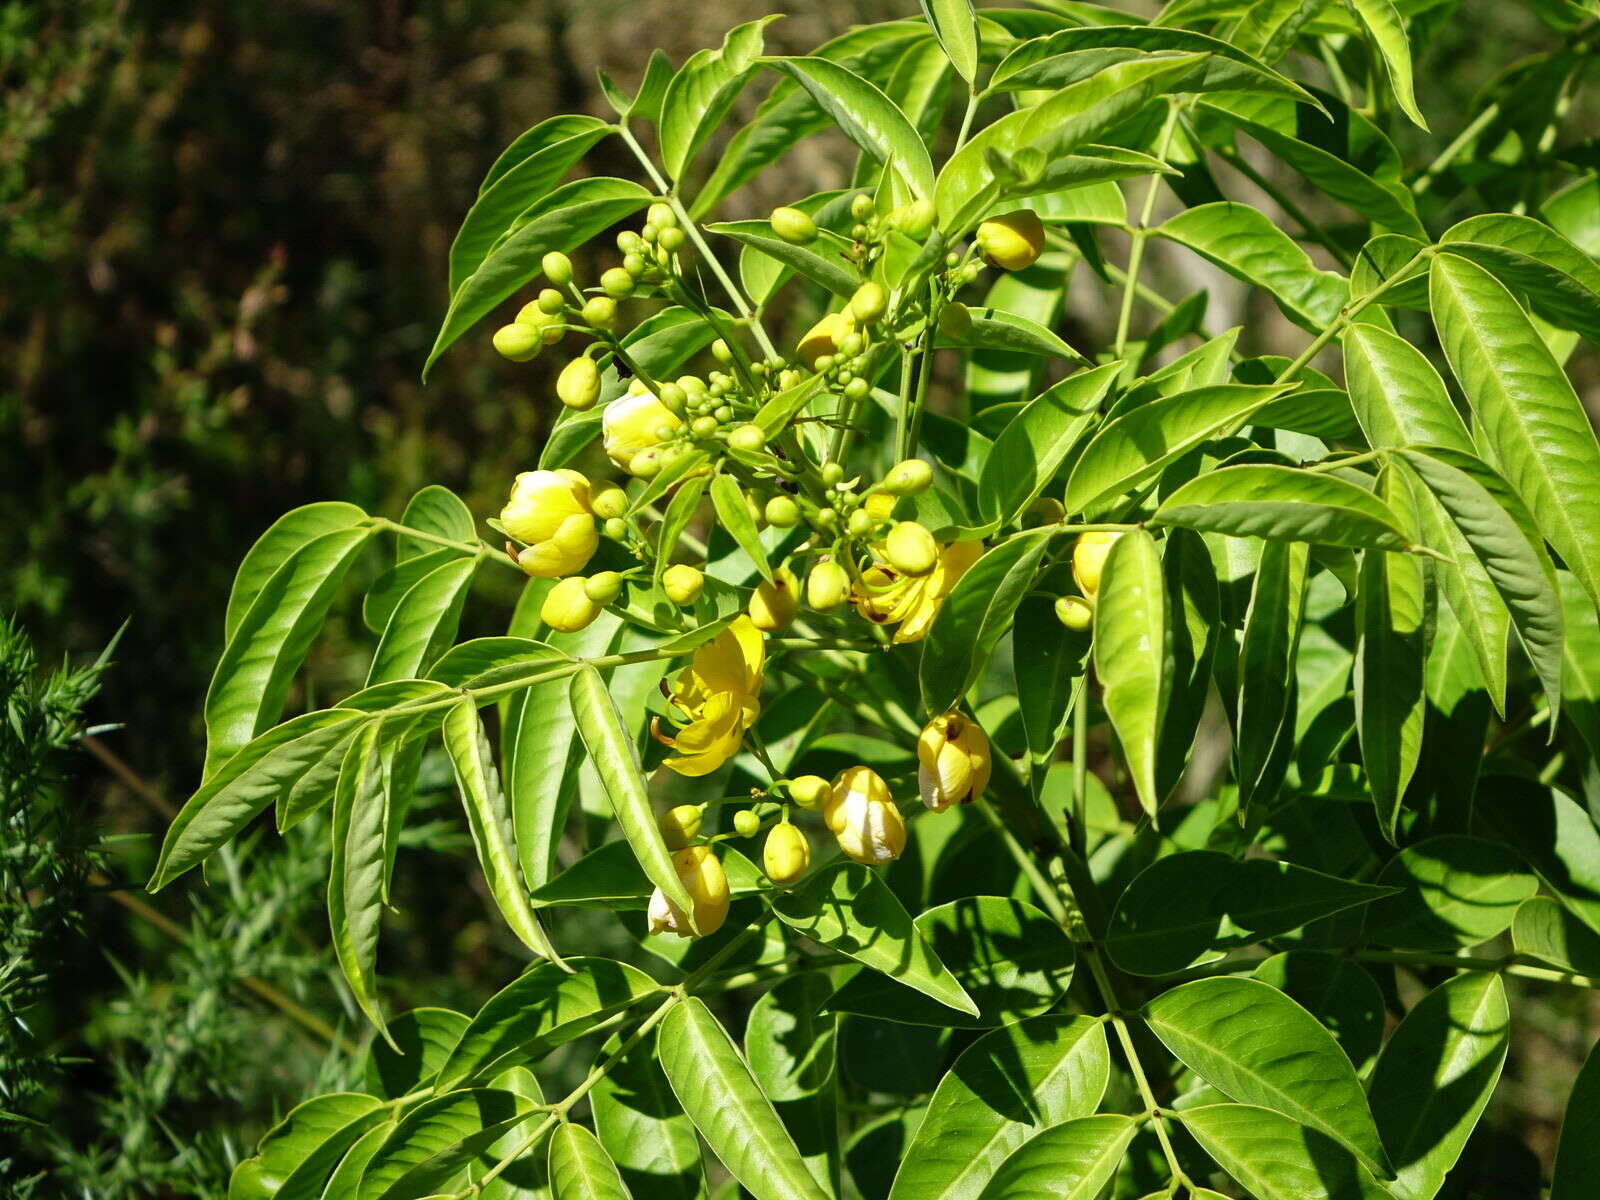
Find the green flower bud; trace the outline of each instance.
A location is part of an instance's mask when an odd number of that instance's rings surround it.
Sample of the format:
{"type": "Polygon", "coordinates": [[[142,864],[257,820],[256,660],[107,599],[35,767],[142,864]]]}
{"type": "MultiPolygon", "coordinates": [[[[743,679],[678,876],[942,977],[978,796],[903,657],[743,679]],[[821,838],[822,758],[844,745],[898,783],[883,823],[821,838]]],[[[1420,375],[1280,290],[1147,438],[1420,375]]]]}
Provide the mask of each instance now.
{"type": "Polygon", "coordinates": [[[600,285],[605,294],[614,299],[624,298],[632,294],[636,286],[634,277],[622,267],[612,267],[603,272],[600,278],[600,285]]]}
{"type": "Polygon", "coordinates": [[[540,311],[548,315],[558,315],[566,308],[566,301],[562,294],[554,288],[546,288],[541,290],[537,298],[537,304],[540,311]]]}
{"type": "Polygon", "coordinates": [[[642,253],[647,245],[637,232],[625,230],[616,235],[616,244],[619,251],[625,255],[642,253]]]}
{"type": "Polygon", "coordinates": [[[849,535],[855,538],[864,539],[871,535],[874,524],[871,514],[865,508],[858,508],[849,515],[846,528],[849,535]]]}
{"type": "Polygon", "coordinates": [[[607,518],[603,527],[605,536],[614,541],[622,541],[626,538],[627,528],[626,523],[621,517],[607,518]]]}
{"type": "MultiPolygon", "coordinates": [[[[879,283],[869,281],[858,288],[850,300],[850,308],[859,323],[863,325],[871,325],[882,319],[887,311],[889,298],[887,290],[879,283]]],[[[840,348],[842,353],[851,354],[858,352],[860,345],[850,346],[841,341],[840,348]]]]}
{"type": "Polygon", "coordinates": [[[594,495],[592,505],[595,514],[604,520],[625,517],[629,506],[627,494],[620,488],[612,486],[603,489],[594,495]]]}
{"type": "Polygon", "coordinates": [[[916,521],[899,521],[891,528],[883,546],[883,557],[896,571],[909,576],[928,575],[938,563],[939,547],[928,529],[916,521]]]}
{"type": "Polygon", "coordinates": [[[801,515],[800,509],[794,500],[786,495],[777,495],[768,501],[765,507],[765,516],[768,523],[777,528],[791,528],[799,522],[801,515]]]}
{"type": "Polygon", "coordinates": [[[673,603],[681,607],[685,607],[694,603],[699,596],[704,586],[704,574],[698,569],[685,564],[677,564],[667,567],[662,576],[662,589],[673,603]]]}
{"type": "Polygon", "coordinates": [[[844,567],[832,561],[824,561],[818,563],[808,575],[806,589],[807,600],[811,607],[820,612],[827,612],[838,608],[848,600],[851,589],[850,577],[844,567]]]}
{"type": "Polygon", "coordinates": [[[799,371],[792,369],[784,369],[779,372],[777,383],[779,391],[786,391],[799,385],[803,377],[799,371]]]}
{"type": "Polygon", "coordinates": [[[513,362],[526,362],[537,356],[542,345],[538,331],[527,325],[513,322],[498,329],[491,340],[495,350],[504,357],[513,362]]]}
{"type": "Polygon", "coordinates": [[[556,389],[558,397],[566,407],[579,411],[585,411],[593,407],[601,395],[601,381],[598,367],[588,355],[580,355],[565,366],[557,379],[556,389]]]}
{"type": "Polygon", "coordinates": [[[782,240],[793,245],[807,245],[818,237],[818,229],[813,219],[805,213],[795,208],[785,206],[773,210],[768,221],[774,234],[782,240]]]}
{"type": "Polygon", "coordinates": [[[680,850],[688,846],[699,833],[703,818],[702,806],[685,804],[674,807],[658,819],[658,827],[669,850],[680,850]]]}
{"type": "Polygon", "coordinates": [[[881,485],[881,490],[893,496],[908,496],[917,495],[927,490],[933,481],[933,469],[926,461],[918,459],[907,459],[896,465],[886,476],[881,485]]]}
{"type": "Polygon", "coordinates": [[[719,338],[712,342],[711,349],[714,358],[725,364],[731,363],[734,358],[733,351],[726,341],[719,338]]]}
{"type": "Polygon", "coordinates": [[[798,581],[791,569],[785,566],[774,571],[772,582],[763,581],[757,585],[747,605],[748,615],[758,630],[769,633],[784,629],[794,621],[798,608],[798,581]]]}
{"type": "Polygon", "coordinates": [[[678,224],[675,212],[667,203],[658,201],[651,204],[647,211],[647,221],[656,227],[658,232],[671,228],[675,228],[678,224]]]}
{"type": "Polygon", "coordinates": [[[867,379],[854,375],[843,387],[843,393],[846,398],[852,401],[858,401],[866,397],[871,389],[867,379]]]}
{"type": "Polygon", "coordinates": [[[665,407],[676,415],[681,415],[686,409],[688,398],[683,388],[674,382],[667,382],[662,384],[657,397],[665,407]]]}
{"type": "Polygon", "coordinates": [[[852,218],[857,221],[864,221],[873,213],[874,205],[871,196],[865,193],[858,193],[852,200],[850,210],[852,218]]]}
{"type": "Polygon", "coordinates": [[[818,808],[832,795],[832,789],[828,780],[816,775],[803,775],[790,782],[788,789],[791,800],[798,806],[811,811],[818,808]]]}
{"type": "Polygon", "coordinates": [[[556,287],[564,287],[572,281],[573,271],[571,262],[567,255],[558,251],[551,251],[543,256],[541,266],[544,274],[556,287]]]}
{"type": "Polygon", "coordinates": [[[686,237],[684,231],[675,227],[669,227],[661,230],[658,236],[658,246],[669,254],[677,253],[685,243],[686,237]]]}
{"type": "Polygon", "coordinates": [[[759,832],[761,824],[760,818],[753,810],[743,809],[735,813],[733,820],[734,829],[739,835],[747,837],[752,836],[759,832]]]}
{"type": "Polygon", "coordinates": [[[647,265],[643,257],[635,253],[625,254],[622,261],[622,268],[632,279],[636,280],[644,274],[647,265]]]}
{"type": "Polygon", "coordinates": [[[690,425],[690,432],[698,437],[709,437],[717,431],[719,424],[715,417],[707,415],[695,418],[690,425]]]}
{"type": "Polygon", "coordinates": [[[819,509],[816,515],[815,523],[818,528],[825,530],[832,529],[838,523],[838,514],[836,509],[830,506],[826,506],[819,509]]]}
{"type": "Polygon", "coordinates": [[[649,244],[655,244],[658,239],[660,230],[653,223],[647,222],[641,227],[640,234],[643,241],[649,244]]]}
{"type": "Polygon", "coordinates": [[[1085,632],[1090,629],[1093,621],[1093,606],[1082,596],[1068,595],[1057,598],[1054,608],[1056,616],[1063,626],[1074,632],[1085,632]]]}
{"type": "Polygon", "coordinates": [[[726,405],[718,405],[713,411],[713,415],[719,424],[724,424],[731,420],[734,414],[732,408],[726,405]]]}
{"type": "Polygon", "coordinates": [[[753,424],[746,424],[736,427],[728,436],[727,443],[730,448],[747,453],[756,453],[765,448],[766,436],[760,426],[753,424]]]}
{"type": "Polygon", "coordinates": [[[614,328],[616,321],[616,307],[615,300],[608,296],[593,296],[586,301],[582,310],[582,316],[585,323],[596,329],[609,330],[614,328]]]}
{"type": "Polygon", "coordinates": [[[965,304],[958,301],[951,301],[941,308],[938,319],[939,329],[951,338],[958,339],[965,337],[972,327],[972,319],[970,311],[965,304]]]}
{"type": "Polygon", "coordinates": [[[622,588],[622,576],[614,571],[604,571],[588,577],[584,581],[585,594],[592,600],[601,605],[609,604],[617,598],[622,588]]]}
{"type": "Polygon", "coordinates": [[[932,231],[936,214],[933,200],[921,199],[896,209],[889,214],[888,220],[891,226],[897,228],[913,240],[920,243],[925,241],[932,231]]]}
{"type": "Polygon", "coordinates": [[[628,468],[629,473],[641,478],[648,478],[658,473],[662,467],[661,454],[658,448],[654,446],[643,448],[631,457],[628,468]]]}
{"type": "Polygon", "coordinates": [[[830,487],[840,482],[844,476],[843,466],[834,460],[823,464],[819,473],[824,485],[830,487]]]}

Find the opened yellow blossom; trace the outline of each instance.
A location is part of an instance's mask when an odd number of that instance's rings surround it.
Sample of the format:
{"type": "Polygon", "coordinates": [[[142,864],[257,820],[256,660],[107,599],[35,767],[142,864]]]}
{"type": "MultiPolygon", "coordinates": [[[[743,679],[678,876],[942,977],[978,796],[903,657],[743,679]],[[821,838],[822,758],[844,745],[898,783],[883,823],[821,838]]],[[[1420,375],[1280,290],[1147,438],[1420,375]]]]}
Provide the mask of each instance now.
{"type": "Polygon", "coordinates": [[[717,931],[727,918],[730,901],[730,891],[725,872],[709,845],[697,845],[680,850],[672,855],[673,865],[692,902],[692,922],[682,908],[666,897],[659,887],[654,890],[649,900],[647,913],[649,933],[654,934],[671,933],[681,937],[705,937],[717,931]]]}
{"type": "Polygon", "coordinates": [[[764,637],[747,616],[741,616],[715,638],[698,648],[690,665],[681,672],[669,691],[670,703],[687,721],[674,737],[659,739],[676,751],[663,764],[678,774],[695,777],[709,774],[738,753],[744,735],[760,714],[759,697],[763,681],[764,637]]]}
{"type": "Polygon", "coordinates": [[[870,865],[887,863],[899,857],[906,844],[906,826],[885,782],[877,773],[864,766],[846,768],[837,776],[823,810],[824,821],[842,851],[855,862],[870,865]]]}
{"type": "Polygon", "coordinates": [[[933,811],[942,811],[953,804],[969,802],[981,795],[989,780],[991,765],[989,742],[982,729],[973,721],[959,712],[949,712],[934,718],[923,730],[917,742],[919,792],[924,803],[933,811]]]}
{"type": "Polygon", "coordinates": [[[882,560],[861,573],[853,597],[857,611],[862,617],[879,625],[898,625],[893,638],[894,643],[915,642],[926,636],[944,600],[959,580],[983,553],[982,542],[964,541],[947,544],[939,548],[938,560],[930,571],[920,576],[906,576],[882,560]]]}
{"type": "Polygon", "coordinates": [[[518,475],[499,518],[507,534],[527,547],[516,554],[518,565],[531,576],[542,578],[561,578],[583,569],[598,547],[598,529],[592,505],[590,483],[583,474],[569,469],[527,471],[518,475]]]}
{"type": "Polygon", "coordinates": [[[605,452],[618,467],[633,474],[634,459],[644,451],[656,447],[663,439],[663,433],[670,433],[681,427],[682,421],[652,393],[636,383],[629,392],[606,405],[602,418],[602,441],[605,452]]]}

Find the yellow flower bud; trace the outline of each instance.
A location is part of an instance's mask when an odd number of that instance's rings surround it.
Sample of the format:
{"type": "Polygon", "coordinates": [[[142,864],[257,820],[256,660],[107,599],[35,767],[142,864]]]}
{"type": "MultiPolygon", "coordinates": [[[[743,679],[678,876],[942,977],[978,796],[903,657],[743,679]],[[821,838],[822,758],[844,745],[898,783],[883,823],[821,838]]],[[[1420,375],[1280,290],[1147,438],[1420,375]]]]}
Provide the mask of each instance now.
{"type": "Polygon", "coordinates": [[[681,607],[685,607],[694,603],[699,596],[704,586],[704,575],[699,569],[685,564],[677,564],[667,567],[662,576],[662,589],[673,603],[681,607]]]}
{"type": "Polygon", "coordinates": [[[885,477],[881,485],[882,491],[893,497],[917,495],[927,490],[933,480],[933,471],[931,465],[921,459],[907,459],[894,466],[885,477]]]}
{"type": "Polygon", "coordinates": [[[801,338],[797,348],[798,356],[809,366],[814,367],[819,358],[837,353],[839,341],[855,330],[856,322],[852,313],[847,309],[841,312],[827,313],[801,338]]]}
{"type": "Polygon", "coordinates": [[[823,811],[824,822],[835,836],[841,850],[854,861],[868,865],[877,865],[894,860],[903,852],[906,840],[905,824],[882,778],[864,765],[848,768],[837,776],[823,811]]]}
{"type": "Polygon", "coordinates": [[[885,492],[876,492],[866,497],[863,506],[865,510],[874,521],[888,520],[893,514],[897,499],[895,495],[885,492]]]}
{"type": "Polygon", "coordinates": [[[584,303],[581,313],[583,320],[593,328],[604,330],[612,330],[616,322],[616,302],[611,296],[592,296],[584,303]]]}
{"type": "Polygon", "coordinates": [[[764,581],[757,586],[748,604],[748,612],[753,624],[761,631],[772,632],[784,629],[793,622],[798,610],[798,579],[789,567],[780,567],[774,573],[773,582],[764,581]]]}
{"type": "Polygon", "coordinates": [[[932,571],[939,561],[939,547],[932,535],[923,525],[914,521],[900,521],[893,526],[884,541],[882,557],[894,569],[907,576],[920,577],[932,571]]]}
{"type": "Polygon", "coordinates": [[[650,934],[671,933],[681,937],[704,937],[716,932],[726,919],[730,901],[729,887],[723,868],[709,846],[689,846],[672,854],[673,864],[692,901],[692,927],[688,916],[658,888],[652,893],[647,910],[648,926],[650,934]]]}
{"type": "Polygon", "coordinates": [[[1090,532],[1079,535],[1073,551],[1073,576],[1084,596],[1092,600],[1098,592],[1105,562],[1115,541],[1122,535],[1117,532],[1090,532]]]}
{"type": "Polygon", "coordinates": [[[872,325],[879,321],[887,311],[889,297],[887,291],[881,284],[869,281],[861,285],[853,295],[849,305],[849,310],[857,322],[862,325],[872,325]]]}
{"type": "Polygon", "coordinates": [[[791,883],[802,875],[809,867],[811,856],[809,841],[800,829],[786,821],[772,827],[763,846],[763,867],[769,878],[780,885],[791,883]]]}
{"type": "Polygon", "coordinates": [[[543,272],[550,281],[558,286],[565,286],[573,279],[572,265],[567,255],[558,251],[551,251],[544,255],[541,264],[543,272]]]}
{"type": "Polygon", "coordinates": [[[631,391],[605,406],[602,421],[602,442],[606,453],[616,465],[629,473],[642,476],[653,472],[637,469],[645,464],[634,462],[643,453],[656,447],[661,440],[660,433],[664,429],[670,432],[680,429],[683,423],[649,390],[631,391]]]}
{"type": "Polygon", "coordinates": [[[574,632],[585,628],[597,618],[603,607],[587,594],[584,578],[571,576],[560,580],[550,589],[541,606],[540,618],[550,629],[562,632],[574,632]]]}
{"type": "Polygon", "coordinates": [[[784,206],[773,210],[769,219],[770,226],[774,234],[782,240],[793,245],[807,245],[818,237],[818,229],[813,219],[805,213],[792,207],[784,206]]]}
{"type": "Polygon", "coordinates": [[[703,808],[699,805],[684,804],[674,807],[658,819],[658,827],[669,850],[679,850],[686,848],[699,833],[703,818],[703,808]]]}
{"type": "Polygon", "coordinates": [[[626,494],[622,489],[613,486],[604,488],[593,497],[593,507],[596,515],[604,519],[623,518],[628,512],[629,504],[626,494]]]}
{"type": "Polygon", "coordinates": [[[810,810],[815,809],[824,804],[832,794],[832,786],[825,778],[815,775],[802,775],[791,781],[788,788],[790,797],[799,807],[810,810]]]}
{"type": "Polygon", "coordinates": [[[1033,210],[1024,209],[985,220],[979,225],[975,242],[988,265],[1011,271],[1021,271],[1035,263],[1044,249],[1045,233],[1042,222],[1033,210]]]}
{"type": "Polygon", "coordinates": [[[524,324],[513,323],[500,327],[493,336],[492,341],[494,348],[500,355],[513,362],[526,362],[536,357],[542,347],[538,331],[524,324]]]}
{"type": "Polygon", "coordinates": [[[557,578],[580,571],[598,547],[598,536],[587,477],[568,468],[553,471],[539,470],[519,474],[499,518],[507,534],[528,547],[518,555],[518,564],[532,577],[557,578]]]}
{"type": "Polygon", "coordinates": [[[556,386],[558,398],[566,407],[579,411],[585,411],[593,407],[601,395],[601,381],[599,371],[593,359],[586,355],[580,355],[567,364],[559,375],[556,386]]]}
{"type": "Polygon", "coordinates": [[[851,579],[845,568],[836,562],[824,561],[817,564],[808,575],[806,586],[807,600],[811,607],[821,612],[831,611],[843,605],[849,598],[851,590],[851,579]]]}
{"type": "Polygon", "coordinates": [[[924,803],[933,811],[942,811],[955,803],[966,803],[980,796],[989,779],[991,768],[990,746],[986,735],[975,722],[957,712],[949,712],[935,718],[923,729],[917,744],[919,792],[924,803]]]}
{"type": "Polygon", "coordinates": [[[1055,601],[1054,610],[1057,618],[1065,628],[1074,632],[1086,632],[1092,627],[1094,611],[1092,604],[1084,597],[1067,595],[1060,597],[1055,601]]]}
{"type": "Polygon", "coordinates": [[[749,809],[744,809],[735,813],[733,820],[734,830],[741,836],[747,837],[752,836],[759,831],[761,822],[757,813],[749,809]]]}

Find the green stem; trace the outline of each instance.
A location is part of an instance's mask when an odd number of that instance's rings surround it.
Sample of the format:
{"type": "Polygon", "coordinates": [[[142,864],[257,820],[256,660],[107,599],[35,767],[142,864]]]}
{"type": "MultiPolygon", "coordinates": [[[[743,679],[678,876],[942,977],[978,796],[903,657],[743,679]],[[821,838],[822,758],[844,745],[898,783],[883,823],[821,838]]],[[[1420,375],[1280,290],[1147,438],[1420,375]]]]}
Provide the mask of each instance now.
{"type": "Polygon", "coordinates": [[[1020,844],[986,799],[979,797],[973,806],[993,829],[1028,881],[1036,896],[1057,922],[1065,927],[1068,922],[1069,915],[1056,890],[1041,871],[1033,859],[1020,844]]]}
{"type": "Polygon", "coordinates": [[[517,570],[521,569],[510,556],[484,542],[464,542],[410,527],[383,517],[369,517],[365,523],[371,527],[384,530],[441,546],[459,550],[467,554],[476,555],[501,561],[517,570]]]}
{"type": "Polygon", "coordinates": [[[1425,194],[1437,179],[1489,124],[1499,117],[1500,104],[1496,101],[1484,108],[1433,161],[1412,184],[1412,192],[1418,196],[1425,194]]]}
{"type": "Polygon", "coordinates": [[[1073,818],[1069,833],[1072,850],[1081,859],[1087,861],[1087,778],[1088,774],[1087,749],[1089,693],[1088,668],[1074,704],[1072,750],[1072,786],[1073,818]]]}
{"type": "MultiPolygon", "coordinates": [[[[1153,175],[1148,185],[1137,225],[1132,232],[1132,242],[1112,358],[1122,358],[1131,323],[1131,317],[1146,243],[1149,236],[1149,225],[1159,193],[1162,176],[1153,175]]],[[[1167,116],[1158,143],[1156,157],[1164,163],[1183,102],[1169,99],[1167,116]]]]}
{"type": "Polygon", "coordinates": [[[1418,261],[1433,254],[1433,247],[1427,247],[1420,251],[1386,281],[1362,298],[1341,308],[1335,318],[1294,361],[1289,364],[1278,376],[1276,382],[1286,382],[1294,379],[1305,366],[1335,337],[1341,332],[1363,311],[1387,292],[1408,278],[1407,274],[1418,261]]]}

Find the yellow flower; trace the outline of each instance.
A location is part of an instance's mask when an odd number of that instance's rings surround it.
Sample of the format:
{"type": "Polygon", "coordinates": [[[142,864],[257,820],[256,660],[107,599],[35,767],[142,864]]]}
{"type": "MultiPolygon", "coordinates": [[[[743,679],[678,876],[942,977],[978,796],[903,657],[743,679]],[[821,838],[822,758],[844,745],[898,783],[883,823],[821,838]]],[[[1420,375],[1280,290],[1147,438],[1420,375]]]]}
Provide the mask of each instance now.
{"type": "Polygon", "coordinates": [[[648,906],[648,927],[651,934],[672,933],[680,937],[705,937],[717,931],[726,919],[730,901],[729,887],[723,868],[709,846],[699,845],[677,851],[672,857],[673,864],[692,901],[693,915],[692,927],[687,915],[658,888],[653,891],[648,906]]]}
{"type": "Polygon", "coordinates": [[[897,624],[894,643],[914,642],[926,636],[943,602],[958,581],[983,553],[982,542],[965,540],[940,547],[938,561],[927,574],[913,577],[902,574],[886,563],[876,563],[862,573],[853,597],[858,613],[866,619],[880,625],[897,624]]]}
{"type": "Polygon", "coordinates": [[[527,546],[517,556],[518,563],[528,575],[543,578],[558,578],[582,570],[598,546],[598,533],[591,501],[589,480],[571,469],[526,471],[518,475],[499,519],[508,535],[527,546]]]}
{"type": "Polygon", "coordinates": [[[602,611],[603,606],[587,594],[585,580],[577,576],[571,576],[557,582],[545,597],[540,610],[540,618],[550,629],[560,632],[575,632],[589,626],[602,611]]]}
{"type": "Polygon", "coordinates": [[[906,845],[906,828],[902,817],[881,777],[865,766],[855,766],[842,771],[835,779],[831,793],[823,808],[824,823],[834,835],[841,850],[854,861],[868,865],[877,865],[897,859],[906,845]]]}
{"type": "Polygon", "coordinates": [[[1092,601],[1097,594],[1105,562],[1115,541],[1122,536],[1119,532],[1089,532],[1080,535],[1075,544],[1072,563],[1074,579],[1085,597],[1092,601]]]}
{"type": "Polygon", "coordinates": [[[981,727],[958,712],[950,712],[934,718],[923,730],[917,742],[919,792],[928,809],[939,812],[956,803],[965,803],[980,796],[989,779],[991,766],[989,742],[981,727]]]}
{"type": "Polygon", "coordinates": [[[842,311],[825,314],[800,340],[797,347],[798,357],[812,368],[821,356],[837,354],[839,344],[846,336],[856,330],[856,320],[854,315],[848,308],[842,311]]]}
{"type": "Polygon", "coordinates": [[[763,581],[756,586],[747,605],[748,614],[757,629],[766,632],[775,632],[784,629],[794,621],[799,605],[799,581],[790,567],[783,566],[774,571],[772,582],[763,581]]]}
{"type": "Polygon", "coordinates": [[[631,473],[635,456],[660,444],[662,431],[676,431],[683,423],[654,394],[636,384],[637,390],[632,390],[606,405],[602,418],[602,440],[605,452],[618,467],[631,473]]]}
{"type": "Polygon", "coordinates": [[[677,752],[663,764],[683,776],[709,775],[739,751],[744,733],[760,715],[759,697],[763,681],[764,647],[763,636],[747,616],[740,616],[724,631],[697,649],[691,664],[682,671],[670,689],[670,702],[688,721],[673,739],[661,739],[677,752]]]}

